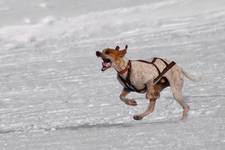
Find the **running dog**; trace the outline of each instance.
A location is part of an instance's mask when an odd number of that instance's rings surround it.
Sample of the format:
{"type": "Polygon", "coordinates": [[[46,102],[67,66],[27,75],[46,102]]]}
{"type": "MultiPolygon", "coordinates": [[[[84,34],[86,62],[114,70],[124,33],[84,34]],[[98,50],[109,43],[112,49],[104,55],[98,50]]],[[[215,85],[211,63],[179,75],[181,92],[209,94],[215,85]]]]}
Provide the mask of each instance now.
{"type": "Polygon", "coordinates": [[[167,87],[170,87],[173,95],[176,100],[181,106],[183,109],[182,119],[184,119],[188,116],[189,106],[186,104],[182,95],[182,89],[184,80],[184,76],[189,79],[194,81],[194,78],[183,70],[182,68],[178,66],[175,62],[160,58],[153,58],[149,60],[129,60],[124,56],[126,55],[128,46],[126,45],[125,49],[120,50],[120,46],[116,46],[116,48],[106,48],[101,52],[96,50],[96,56],[101,58],[103,60],[102,65],[102,72],[110,68],[114,68],[117,72],[117,78],[123,87],[123,89],[120,95],[120,99],[126,104],[132,106],[136,106],[137,102],[133,99],[128,99],[126,96],[131,92],[146,93],[146,97],[149,101],[149,104],[147,108],[143,113],[133,116],[133,119],[140,120],[154,111],[156,101],[159,97],[162,90],[167,87]]]}

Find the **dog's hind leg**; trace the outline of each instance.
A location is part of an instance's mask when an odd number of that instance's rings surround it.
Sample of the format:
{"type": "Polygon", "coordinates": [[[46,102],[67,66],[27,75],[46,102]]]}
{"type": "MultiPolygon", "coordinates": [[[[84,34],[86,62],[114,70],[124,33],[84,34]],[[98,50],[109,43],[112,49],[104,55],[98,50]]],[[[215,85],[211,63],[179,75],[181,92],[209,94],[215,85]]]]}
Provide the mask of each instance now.
{"type": "Polygon", "coordinates": [[[137,102],[133,99],[129,99],[125,97],[130,93],[130,91],[124,88],[121,93],[120,95],[120,99],[126,104],[132,106],[136,106],[137,104],[137,102]]]}
{"type": "Polygon", "coordinates": [[[182,106],[183,110],[182,120],[186,119],[187,118],[189,109],[190,109],[188,105],[186,104],[182,95],[183,82],[184,82],[182,78],[177,78],[173,80],[170,80],[171,89],[174,97],[178,103],[182,106]]]}

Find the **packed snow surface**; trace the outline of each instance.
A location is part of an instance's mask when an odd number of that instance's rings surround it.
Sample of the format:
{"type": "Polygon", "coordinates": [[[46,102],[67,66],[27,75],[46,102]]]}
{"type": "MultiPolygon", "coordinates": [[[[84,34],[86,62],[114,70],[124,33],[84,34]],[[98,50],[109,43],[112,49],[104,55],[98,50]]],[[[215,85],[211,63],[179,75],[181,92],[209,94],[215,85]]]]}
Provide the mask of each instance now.
{"type": "Polygon", "coordinates": [[[36,149],[57,150],[105,150],[110,149],[117,150],[159,150],[163,149],[180,150],[225,150],[225,65],[225,1],[221,0],[142,0],[138,1],[130,0],[114,1],[92,0],[65,1],[55,0],[37,0],[31,1],[1,0],[0,5],[0,14],[2,18],[0,24],[0,138],[0,149],[13,150],[36,149]],[[96,58],[95,51],[118,45],[122,47],[129,44],[127,57],[131,59],[144,59],[156,56],[173,60],[186,71],[200,78],[200,82],[193,82],[186,80],[183,91],[185,100],[191,108],[188,119],[184,121],[180,120],[182,110],[173,97],[169,88],[164,91],[159,99],[154,113],[140,121],[133,120],[132,116],[145,110],[148,103],[144,95],[132,93],[129,97],[133,97],[138,101],[138,106],[134,107],[127,106],[118,99],[122,87],[116,80],[116,72],[112,69],[103,73],[101,71],[101,60],[96,58]]]}

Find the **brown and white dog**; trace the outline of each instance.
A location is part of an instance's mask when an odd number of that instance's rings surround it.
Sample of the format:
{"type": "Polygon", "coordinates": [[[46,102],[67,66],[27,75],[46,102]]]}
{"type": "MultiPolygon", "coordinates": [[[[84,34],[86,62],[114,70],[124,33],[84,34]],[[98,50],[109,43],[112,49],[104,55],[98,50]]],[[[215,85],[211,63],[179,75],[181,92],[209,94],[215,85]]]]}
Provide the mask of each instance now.
{"type": "Polygon", "coordinates": [[[102,72],[110,68],[114,68],[118,74],[117,78],[124,88],[123,89],[120,95],[120,99],[127,105],[136,106],[137,104],[135,100],[126,98],[127,95],[131,92],[146,93],[146,98],[150,101],[146,111],[140,114],[132,116],[136,120],[140,120],[146,116],[154,111],[156,100],[160,96],[160,92],[166,87],[170,87],[174,97],[178,103],[182,106],[183,112],[182,119],[186,118],[190,107],[186,104],[182,95],[182,90],[184,79],[183,81],[184,76],[189,79],[194,81],[193,77],[185,72],[182,68],[177,65],[172,61],[169,61],[165,59],[159,58],[153,58],[147,61],[145,60],[129,60],[124,56],[126,55],[128,46],[126,45],[125,49],[121,50],[118,45],[116,48],[107,48],[102,51],[103,52],[97,51],[95,56],[102,58],[103,62],[102,63],[102,72]]]}

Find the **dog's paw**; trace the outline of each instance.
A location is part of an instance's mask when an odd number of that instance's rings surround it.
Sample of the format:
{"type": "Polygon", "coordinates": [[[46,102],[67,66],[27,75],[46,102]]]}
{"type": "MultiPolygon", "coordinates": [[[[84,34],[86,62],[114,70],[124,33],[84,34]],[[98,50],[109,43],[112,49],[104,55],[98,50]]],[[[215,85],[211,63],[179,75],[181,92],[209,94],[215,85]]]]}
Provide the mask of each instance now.
{"type": "Polygon", "coordinates": [[[134,116],[133,117],[134,120],[139,120],[143,119],[143,117],[139,115],[136,115],[134,116]]]}
{"type": "Polygon", "coordinates": [[[137,104],[137,102],[135,100],[131,99],[130,99],[126,101],[126,104],[132,106],[136,106],[137,104]]]}
{"type": "Polygon", "coordinates": [[[189,106],[188,106],[184,109],[183,114],[181,120],[185,121],[187,119],[189,110],[190,110],[189,106]]]}

